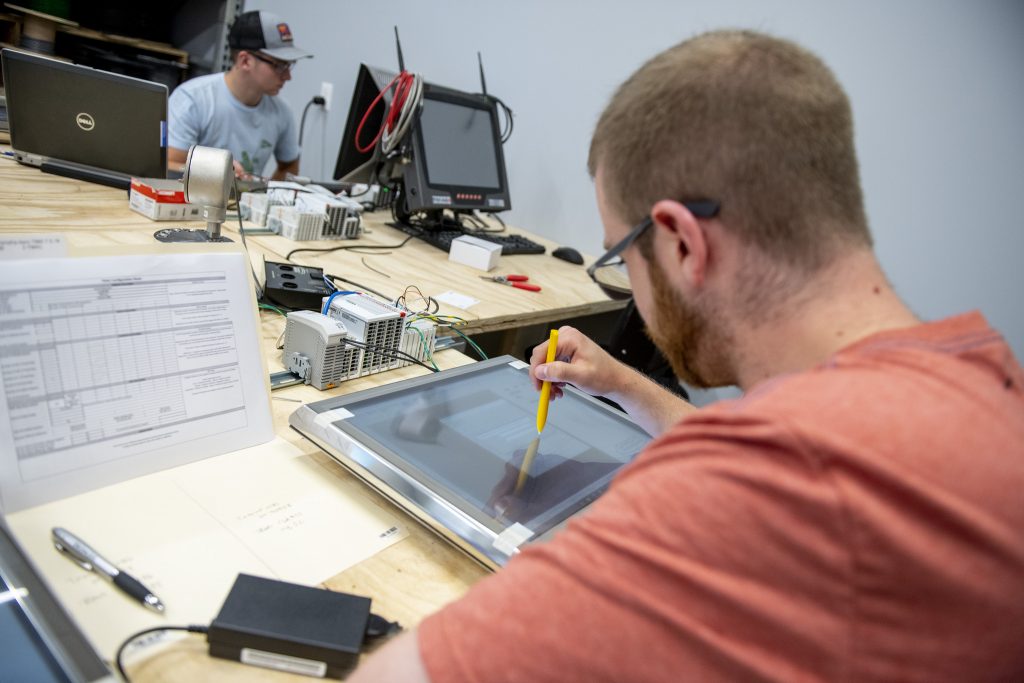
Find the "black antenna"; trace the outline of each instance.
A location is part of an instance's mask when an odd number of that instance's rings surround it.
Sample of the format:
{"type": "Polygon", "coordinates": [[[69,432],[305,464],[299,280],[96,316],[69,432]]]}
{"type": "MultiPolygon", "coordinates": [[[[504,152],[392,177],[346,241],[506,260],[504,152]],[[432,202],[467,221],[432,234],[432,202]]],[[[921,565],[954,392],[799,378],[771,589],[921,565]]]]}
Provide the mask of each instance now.
{"type": "Polygon", "coordinates": [[[483,95],[487,97],[487,89],[481,52],[478,51],[478,59],[480,75],[481,86],[483,95]]]}
{"type": "Polygon", "coordinates": [[[397,24],[394,28],[398,61],[400,72],[404,72],[405,70],[404,60],[400,42],[397,24]]]}

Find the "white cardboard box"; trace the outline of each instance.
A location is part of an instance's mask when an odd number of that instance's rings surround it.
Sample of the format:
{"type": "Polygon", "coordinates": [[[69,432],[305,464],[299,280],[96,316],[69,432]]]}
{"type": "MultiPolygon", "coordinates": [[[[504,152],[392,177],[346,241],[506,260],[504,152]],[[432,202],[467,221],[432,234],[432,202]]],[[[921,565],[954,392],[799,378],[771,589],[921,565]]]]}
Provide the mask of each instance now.
{"type": "Polygon", "coordinates": [[[186,203],[182,183],[174,180],[143,178],[132,178],[128,204],[131,209],[153,220],[193,220],[202,218],[202,206],[186,203]]]}
{"type": "Polygon", "coordinates": [[[485,271],[490,271],[497,267],[502,250],[501,245],[490,241],[466,235],[453,239],[449,252],[449,260],[464,264],[485,271]]]}

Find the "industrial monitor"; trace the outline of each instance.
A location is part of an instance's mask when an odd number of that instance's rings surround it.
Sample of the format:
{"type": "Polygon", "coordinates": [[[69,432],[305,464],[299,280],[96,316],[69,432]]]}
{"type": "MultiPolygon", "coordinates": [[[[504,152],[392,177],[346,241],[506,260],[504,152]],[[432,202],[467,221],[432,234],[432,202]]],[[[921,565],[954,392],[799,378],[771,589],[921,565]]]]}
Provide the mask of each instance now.
{"type": "Polygon", "coordinates": [[[425,85],[419,118],[412,130],[412,160],[403,169],[403,181],[406,206],[409,211],[469,210],[500,212],[511,208],[496,102],[485,96],[465,93],[429,84],[425,85]]]}
{"type": "Polygon", "coordinates": [[[373,103],[396,75],[392,72],[364,65],[360,66],[334,173],[336,180],[360,183],[402,184],[403,213],[439,213],[443,210],[497,212],[509,210],[511,205],[496,101],[487,95],[469,93],[428,83],[424,84],[422,101],[414,123],[398,151],[390,158],[383,158],[378,148],[362,151],[379,130],[391,100],[391,90],[385,91],[381,102],[373,103]]]}
{"type": "Polygon", "coordinates": [[[619,470],[631,461],[650,440],[650,436],[623,413],[567,385],[563,396],[551,404],[543,434],[538,438],[536,427],[537,394],[528,375],[528,366],[508,355],[437,373],[305,405],[292,414],[289,424],[373,487],[486,566],[496,568],[504,565],[523,545],[550,538],[570,518],[598,498],[619,470]]]}

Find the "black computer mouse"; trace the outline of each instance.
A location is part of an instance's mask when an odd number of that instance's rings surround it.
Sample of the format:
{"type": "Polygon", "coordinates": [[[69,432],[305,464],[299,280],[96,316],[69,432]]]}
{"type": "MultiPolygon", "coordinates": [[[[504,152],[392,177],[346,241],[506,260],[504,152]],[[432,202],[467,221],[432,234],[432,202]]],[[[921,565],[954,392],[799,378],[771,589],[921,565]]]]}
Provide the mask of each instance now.
{"type": "Polygon", "coordinates": [[[561,246],[552,251],[552,256],[559,259],[578,265],[583,265],[584,260],[581,254],[575,249],[571,247],[561,246]]]}

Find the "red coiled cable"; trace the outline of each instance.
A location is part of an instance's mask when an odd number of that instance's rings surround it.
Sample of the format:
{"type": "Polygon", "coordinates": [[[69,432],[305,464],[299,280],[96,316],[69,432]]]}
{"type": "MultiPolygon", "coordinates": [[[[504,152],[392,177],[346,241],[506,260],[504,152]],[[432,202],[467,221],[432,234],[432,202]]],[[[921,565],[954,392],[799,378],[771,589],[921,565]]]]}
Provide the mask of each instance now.
{"type": "Polygon", "coordinates": [[[377,145],[385,129],[390,133],[394,128],[399,118],[413,85],[415,75],[406,71],[402,71],[386,86],[382,89],[363,115],[356,132],[355,143],[357,150],[361,153],[367,153],[377,145]],[[382,99],[385,93],[389,91],[393,86],[395,90],[390,108],[374,138],[370,143],[364,146],[360,144],[363,128],[370,114],[382,99]]]}

